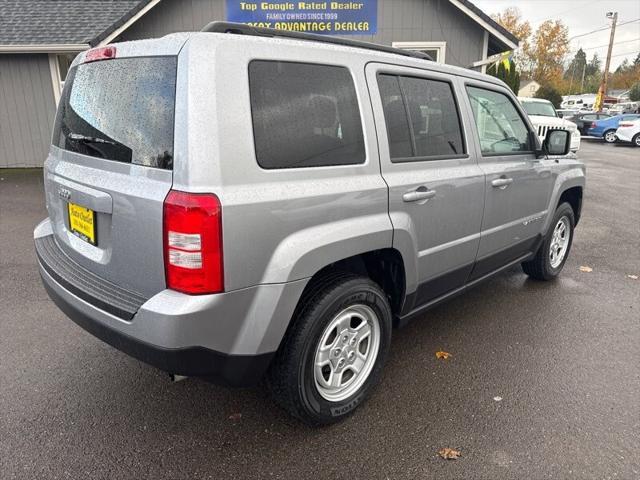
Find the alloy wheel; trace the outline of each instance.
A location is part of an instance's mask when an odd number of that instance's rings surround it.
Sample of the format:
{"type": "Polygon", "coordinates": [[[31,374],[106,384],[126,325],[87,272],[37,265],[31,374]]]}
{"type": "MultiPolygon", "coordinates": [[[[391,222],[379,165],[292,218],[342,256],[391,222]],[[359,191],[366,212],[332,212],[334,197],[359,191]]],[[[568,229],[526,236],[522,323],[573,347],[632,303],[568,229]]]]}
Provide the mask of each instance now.
{"type": "Polygon", "coordinates": [[[570,222],[567,216],[563,216],[558,221],[553,231],[549,252],[550,266],[555,269],[559,267],[562,263],[566,255],[568,248],[571,234],[570,229],[570,222]]]}
{"type": "Polygon", "coordinates": [[[315,386],[319,394],[328,401],[337,402],[347,399],[362,387],[371,373],[379,351],[380,343],[380,324],[377,314],[370,307],[359,304],[348,307],[334,316],[325,329],[316,348],[314,360],[314,376],[315,386]]]}

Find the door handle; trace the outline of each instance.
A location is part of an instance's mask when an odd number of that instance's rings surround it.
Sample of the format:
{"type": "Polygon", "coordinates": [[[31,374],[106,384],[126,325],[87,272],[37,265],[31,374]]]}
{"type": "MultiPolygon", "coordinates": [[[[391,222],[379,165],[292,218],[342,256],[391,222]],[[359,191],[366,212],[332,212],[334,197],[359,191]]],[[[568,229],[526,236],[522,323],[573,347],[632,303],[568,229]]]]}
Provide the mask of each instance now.
{"type": "Polygon", "coordinates": [[[404,194],[402,198],[404,202],[411,202],[426,201],[436,196],[436,190],[430,190],[423,186],[417,188],[415,191],[411,191],[404,194]]]}
{"type": "Polygon", "coordinates": [[[513,183],[513,179],[511,178],[503,177],[498,178],[491,181],[492,186],[496,188],[504,189],[506,188],[513,183]]]}

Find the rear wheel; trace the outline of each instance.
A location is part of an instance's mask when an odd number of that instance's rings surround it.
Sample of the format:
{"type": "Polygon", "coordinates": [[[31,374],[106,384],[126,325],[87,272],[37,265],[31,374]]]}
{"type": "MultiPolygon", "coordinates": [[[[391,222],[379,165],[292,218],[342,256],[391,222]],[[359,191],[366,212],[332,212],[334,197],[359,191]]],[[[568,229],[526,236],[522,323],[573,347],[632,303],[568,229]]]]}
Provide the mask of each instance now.
{"type": "Polygon", "coordinates": [[[270,369],[267,380],[275,401],[296,417],[310,425],[324,425],[334,423],[347,416],[364,401],[379,380],[391,339],[392,316],[387,297],[379,286],[367,278],[344,273],[327,281],[320,281],[306,294],[294,315],[293,324],[270,369]]]}
{"type": "Polygon", "coordinates": [[[606,143],[615,143],[617,140],[615,133],[615,130],[610,130],[606,132],[605,132],[603,137],[606,143]]]}
{"type": "Polygon", "coordinates": [[[635,135],[632,140],[632,144],[637,147],[640,147],[640,133],[639,133],[635,135]]]}
{"type": "Polygon", "coordinates": [[[538,251],[533,259],[527,262],[522,262],[522,267],[525,273],[534,279],[546,281],[551,280],[558,276],[564,266],[569,254],[573,238],[573,232],[575,224],[575,219],[572,207],[567,203],[562,203],[556,210],[550,229],[538,251]]]}

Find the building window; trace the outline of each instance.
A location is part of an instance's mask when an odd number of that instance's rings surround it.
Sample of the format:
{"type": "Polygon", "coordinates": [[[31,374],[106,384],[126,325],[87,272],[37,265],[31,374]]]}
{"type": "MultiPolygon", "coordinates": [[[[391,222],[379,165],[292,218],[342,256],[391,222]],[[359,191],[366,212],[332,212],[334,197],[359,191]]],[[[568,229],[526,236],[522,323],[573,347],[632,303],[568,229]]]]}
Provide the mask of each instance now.
{"type": "Polygon", "coordinates": [[[397,48],[425,53],[431,56],[437,63],[445,63],[446,47],[446,42],[442,41],[435,42],[392,42],[392,47],[397,48]]]}

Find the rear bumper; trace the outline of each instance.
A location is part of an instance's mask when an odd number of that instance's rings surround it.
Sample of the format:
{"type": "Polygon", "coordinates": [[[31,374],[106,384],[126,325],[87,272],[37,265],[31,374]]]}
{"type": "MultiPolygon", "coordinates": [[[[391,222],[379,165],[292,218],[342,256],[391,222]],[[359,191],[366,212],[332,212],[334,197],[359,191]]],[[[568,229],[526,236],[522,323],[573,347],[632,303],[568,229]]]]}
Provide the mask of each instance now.
{"type": "Polygon", "coordinates": [[[306,280],[282,284],[262,285],[215,295],[191,296],[165,289],[142,303],[129,319],[123,318],[103,304],[75,289],[67,283],[74,278],[63,278],[65,269],[51,263],[49,256],[41,251],[41,238],[52,234],[48,219],[36,227],[35,234],[40,272],[46,291],[59,308],[77,324],[98,338],[133,357],[173,374],[204,377],[215,382],[237,386],[253,385],[263,376],[283,337],[306,280]]]}
{"type": "Polygon", "coordinates": [[[96,337],[121,351],[137,359],[167,372],[179,375],[203,377],[216,383],[233,386],[248,386],[256,384],[263,376],[273,357],[274,353],[254,355],[229,355],[202,347],[168,348],[150,344],[111,328],[88,314],[72,302],[68,301],[60,292],[46,272],[41,270],[44,286],[50,297],[59,308],[75,323],[96,337]]]}

